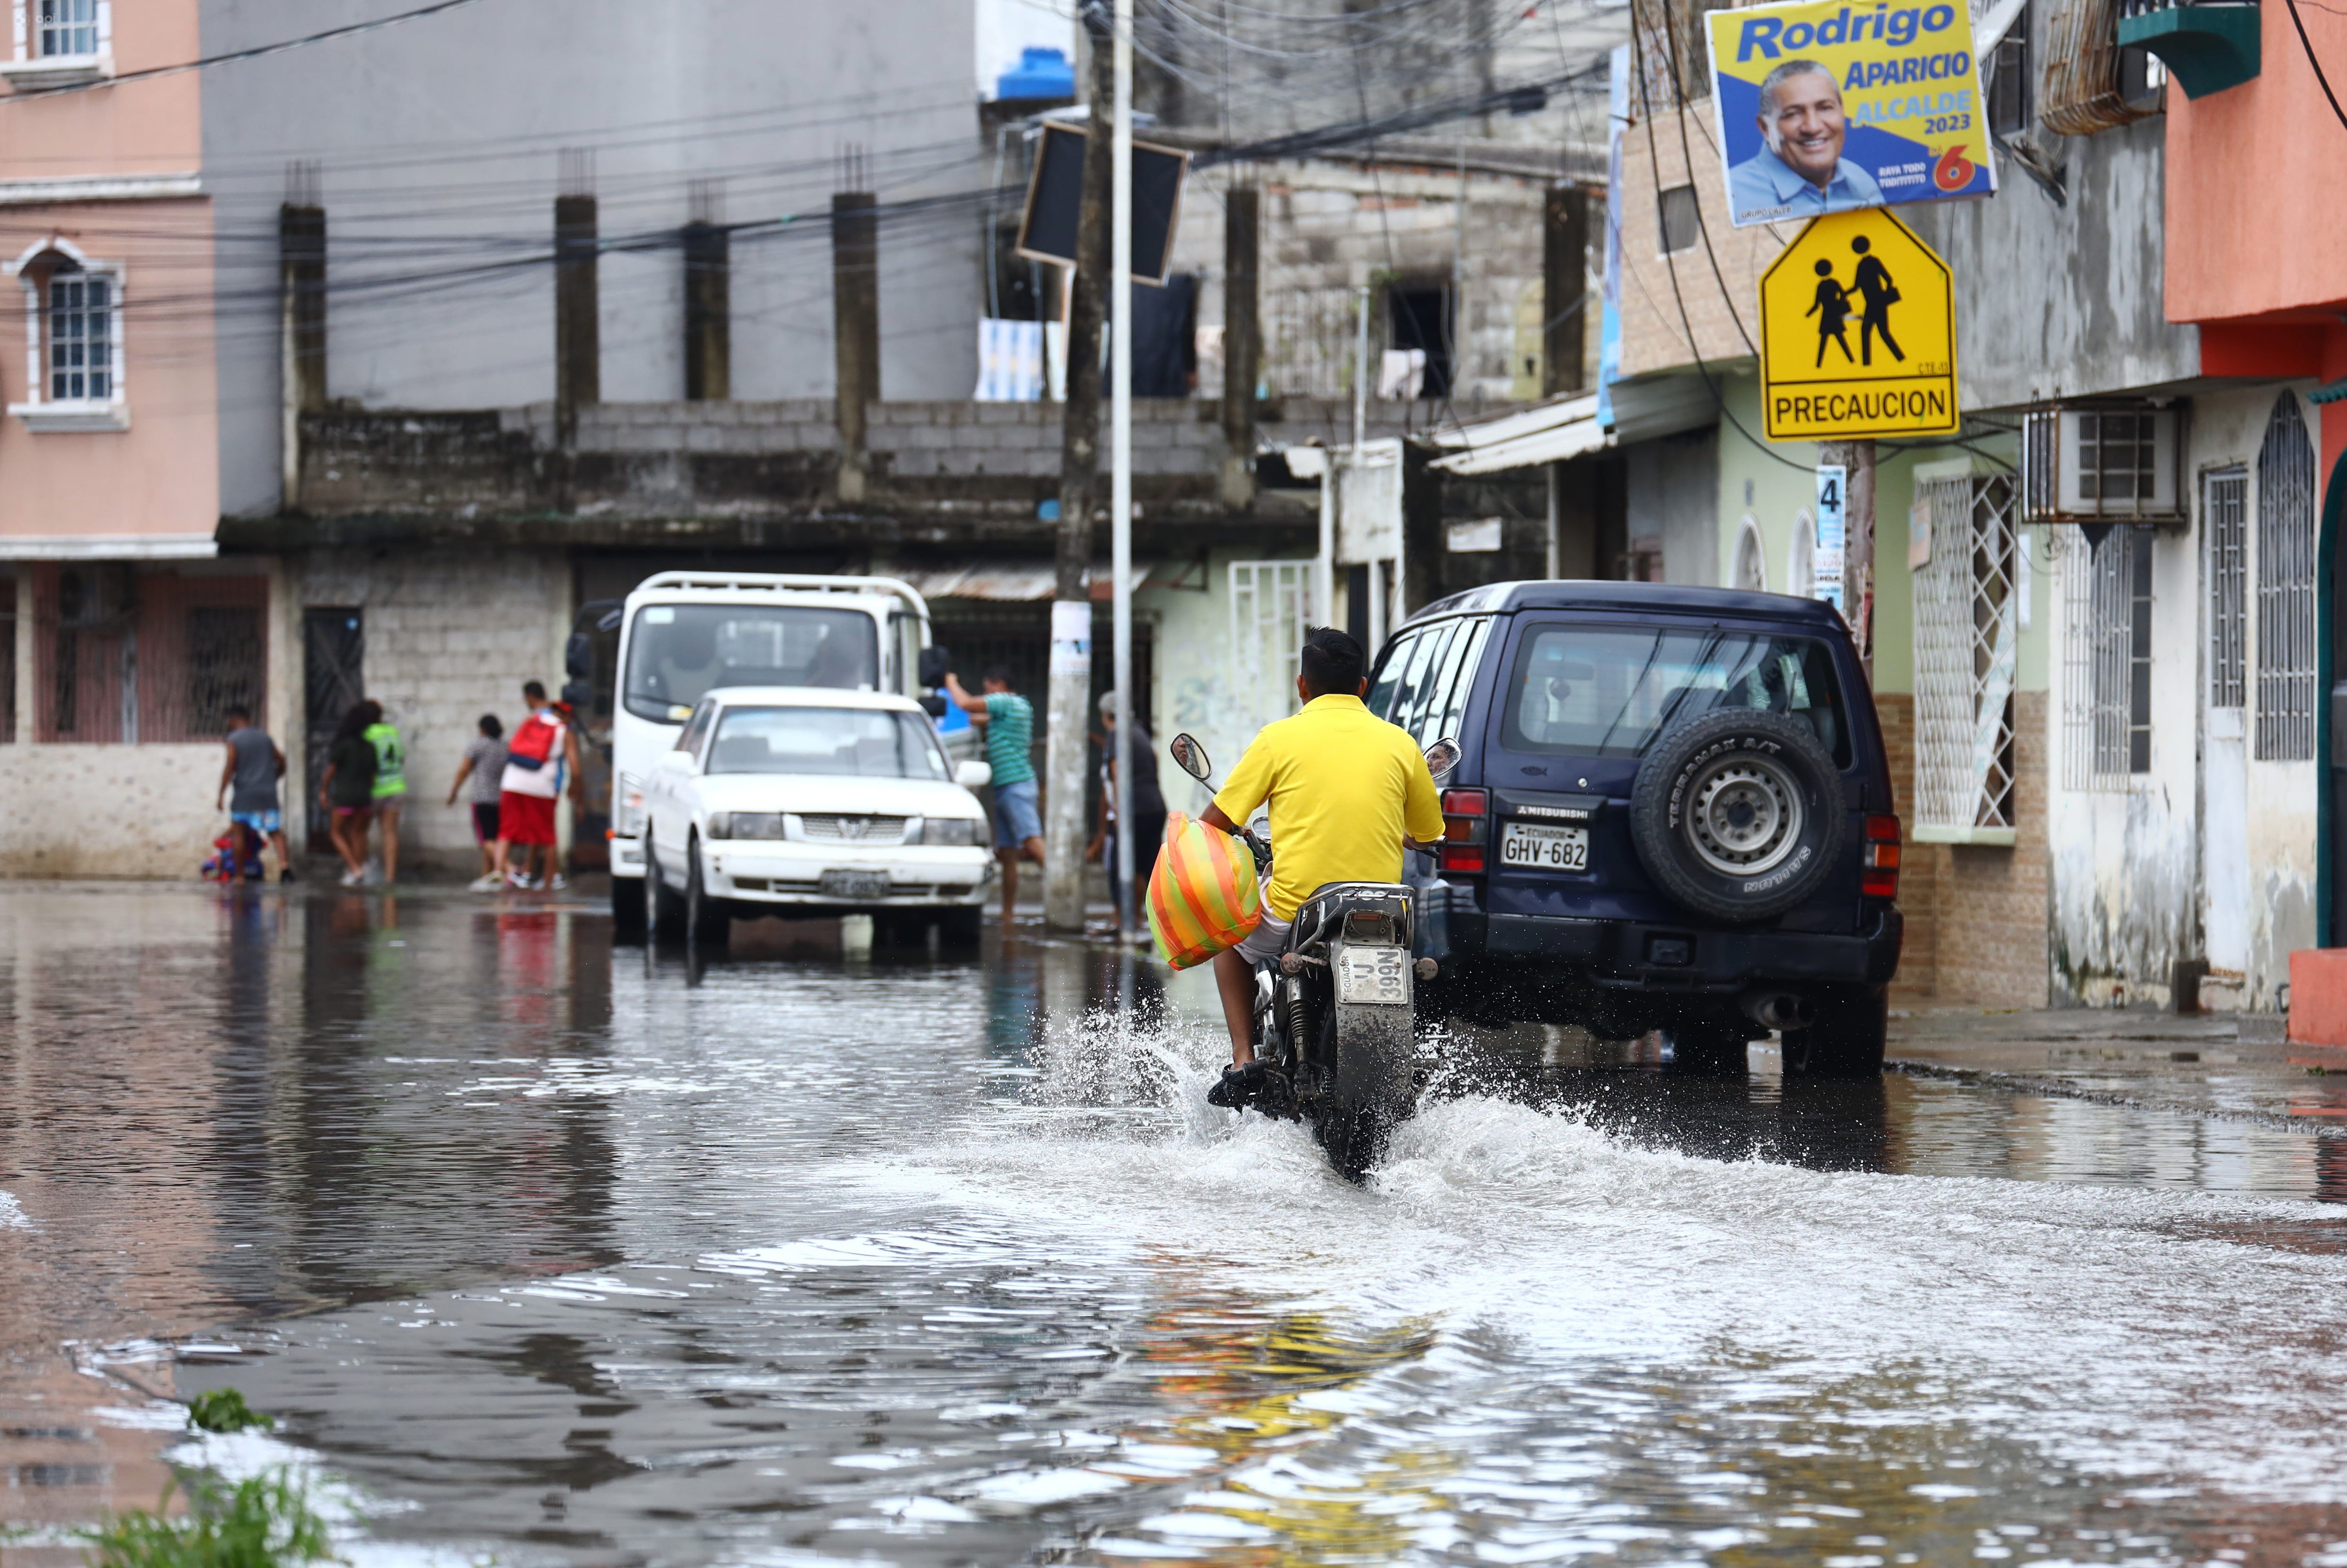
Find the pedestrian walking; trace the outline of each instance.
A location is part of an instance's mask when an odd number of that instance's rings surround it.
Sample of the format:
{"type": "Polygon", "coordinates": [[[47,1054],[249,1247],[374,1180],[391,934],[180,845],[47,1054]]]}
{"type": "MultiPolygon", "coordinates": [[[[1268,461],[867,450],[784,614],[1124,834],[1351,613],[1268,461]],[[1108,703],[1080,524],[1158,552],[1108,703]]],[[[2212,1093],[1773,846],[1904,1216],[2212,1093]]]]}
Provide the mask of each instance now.
{"type": "Polygon", "coordinates": [[[983,672],[980,695],[969,694],[951,671],[945,675],[948,699],[985,726],[984,745],[995,802],[994,840],[997,858],[1002,867],[1002,919],[1006,928],[1013,918],[1020,856],[1043,866],[1044,845],[1040,813],[1040,789],[1030,756],[1033,723],[1031,703],[1013,691],[1010,669],[996,664],[983,672]]]}
{"type": "Polygon", "coordinates": [[[375,703],[376,718],[365,732],[365,737],[376,751],[377,762],[373,788],[373,815],[381,831],[383,879],[385,884],[396,883],[399,854],[399,826],[407,787],[404,774],[404,744],[399,731],[383,714],[380,703],[375,703]]]}
{"type": "MultiPolygon", "coordinates": [[[[1145,888],[1163,844],[1167,810],[1159,783],[1152,737],[1136,715],[1133,723],[1130,752],[1133,772],[1132,792],[1133,861],[1136,887],[1145,888]]],[[[1122,826],[1116,816],[1115,761],[1115,691],[1102,696],[1099,706],[1103,730],[1101,769],[1102,803],[1087,857],[1102,860],[1108,876],[1112,898],[1121,912],[1123,908],[1115,838],[1122,826]]]]}
{"type": "Polygon", "coordinates": [[[503,774],[508,753],[501,721],[492,712],[479,717],[477,736],[468,743],[449,790],[446,804],[452,807],[470,780],[469,811],[484,877],[496,875],[496,844],[500,835],[500,801],[503,774]]]}
{"type": "Polygon", "coordinates": [[[515,731],[500,776],[499,828],[494,870],[471,885],[476,890],[489,891],[507,885],[518,888],[560,889],[568,885],[557,867],[556,804],[568,782],[575,804],[580,790],[578,742],[567,711],[548,701],[543,684],[532,680],[521,688],[530,713],[515,731]],[[534,849],[539,870],[535,876],[527,868],[534,849]],[[516,868],[511,850],[518,845],[523,865],[516,868]]]}
{"type": "Polygon", "coordinates": [[[235,869],[247,880],[263,880],[261,856],[264,843],[278,853],[282,883],[296,880],[282,825],[281,783],[286,765],[284,755],[267,733],[253,724],[249,709],[236,704],[226,711],[226,758],[215,804],[224,802],[231,815],[235,869]]]}
{"type": "Polygon", "coordinates": [[[330,837],[347,866],[340,881],[347,887],[364,884],[367,825],[371,815],[377,753],[366,735],[367,728],[380,718],[380,708],[372,702],[363,701],[351,706],[337,730],[319,787],[320,803],[332,812],[330,837]]]}

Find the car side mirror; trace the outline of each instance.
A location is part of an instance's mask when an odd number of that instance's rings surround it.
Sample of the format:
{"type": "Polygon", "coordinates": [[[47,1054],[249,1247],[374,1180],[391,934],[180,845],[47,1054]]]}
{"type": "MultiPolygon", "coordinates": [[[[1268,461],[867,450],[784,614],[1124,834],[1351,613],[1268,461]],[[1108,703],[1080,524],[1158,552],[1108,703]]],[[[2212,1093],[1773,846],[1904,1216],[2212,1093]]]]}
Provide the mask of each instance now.
{"type": "Polygon", "coordinates": [[[920,651],[917,665],[917,683],[924,688],[935,688],[942,685],[950,665],[950,651],[942,645],[933,645],[920,651]]]}
{"type": "Polygon", "coordinates": [[[1177,734],[1169,743],[1169,753],[1177,765],[1186,774],[1203,784],[1209,778],[1212,771],[1207,755],[1202,744],[1191,734],[1185,732],[1177,734]]]}
{"type": "Polygon", "coordinates": [[[565,663],[567,675],[575,681],[590,682],[594,674],[595,660],[594,639],[589,632],[580,630],[570,633],[566,644],[565,663]]]}
{"type": "Polygon", "coordinates": [[[932,692],[915,699],[923,711],[933,720],[940,720],[946,716],[948,705],[947,701],[943,696],[932,692]]]}
{"type": "Polygon", "coordinates": [[[682,772],[691,772],[694,765],[694,760],[691,752],[682,749],[670,751],[662,760],[662,765],[682,772]]]}
{"type": "Polygon", "coordinates": [[[975,789],[988,786],[991,780],[990,764],[981,760],[964,760],[957,764],[954,775],[956,784],[967,789],[975,789]]]}
{"type": "Polygon", "coordinates": [[[1460,749],[1453,738],[1444,737],[1436,741],[1426,748],[1425,758],[1433,782],[1440,786],[1447,781],[1460,759],[1460,749]]]}

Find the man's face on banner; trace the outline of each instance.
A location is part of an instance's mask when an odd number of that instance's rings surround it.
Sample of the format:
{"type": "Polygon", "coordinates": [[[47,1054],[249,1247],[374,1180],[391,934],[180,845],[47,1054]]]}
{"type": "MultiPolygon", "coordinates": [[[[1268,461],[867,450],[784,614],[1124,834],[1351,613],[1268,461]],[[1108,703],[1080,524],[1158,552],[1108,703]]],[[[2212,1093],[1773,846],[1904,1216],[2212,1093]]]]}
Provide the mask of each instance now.
{"type": "Polygon", "coordinates": [[[1764,96],[1758,122],[1769,148],[1785,164],[1821,189],[1831,180],[1842,155],[1847,128],[1840,97],[1832,77],[1822,69],[1799,72],[1787,77],[1777,86],[1772,99],[1764,96]]]}

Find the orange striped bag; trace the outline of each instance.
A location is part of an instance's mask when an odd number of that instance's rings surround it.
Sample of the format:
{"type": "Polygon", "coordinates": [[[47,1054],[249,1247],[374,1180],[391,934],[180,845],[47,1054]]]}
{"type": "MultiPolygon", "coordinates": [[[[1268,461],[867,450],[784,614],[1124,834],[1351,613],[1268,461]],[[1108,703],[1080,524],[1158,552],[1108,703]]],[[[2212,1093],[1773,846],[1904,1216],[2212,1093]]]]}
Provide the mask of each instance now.
{"type": "Polygon", "coordinates": [[[1240,943],[1259,925],[1263,914],[1253,856],[1244,841],[1174,812],[1168,815],[1163,849],[1153,870],[1147,890],[1149,920],[1161,955],[1176,970],[1194,967],[1240,943]]]}

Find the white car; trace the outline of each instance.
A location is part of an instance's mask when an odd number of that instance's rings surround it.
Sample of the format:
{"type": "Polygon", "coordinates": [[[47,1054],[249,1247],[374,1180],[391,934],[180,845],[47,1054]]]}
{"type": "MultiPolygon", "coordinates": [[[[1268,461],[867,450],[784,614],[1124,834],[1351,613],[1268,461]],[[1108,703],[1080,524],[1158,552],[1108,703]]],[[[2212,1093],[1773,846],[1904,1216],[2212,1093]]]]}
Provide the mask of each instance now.
{"type": "Polygon", "coordinates": [[[974,945],[996,871],[985,815],[970,791],[989,781],[984,762],[948,763],[929,717],[909,698],[892,694],[811,688],[733,687],[702,695],[671,751],[655,764],[643,790],[646,919],[652,937],[721,946],[733,917],[874,914],[896,938],[919,940],[932,924],[948,945],[974,945]]]}

